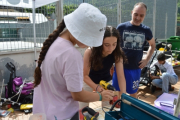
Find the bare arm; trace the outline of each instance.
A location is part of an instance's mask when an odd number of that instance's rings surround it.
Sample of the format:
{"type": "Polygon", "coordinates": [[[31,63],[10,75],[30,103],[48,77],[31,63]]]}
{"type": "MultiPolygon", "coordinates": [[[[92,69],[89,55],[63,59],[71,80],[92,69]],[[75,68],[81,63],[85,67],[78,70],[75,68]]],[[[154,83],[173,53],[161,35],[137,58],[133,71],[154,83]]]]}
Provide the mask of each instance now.
{"type": "Polygon", "coordinates": [[[145,59],[142,60],[138,63],[140,63],[139,67],[142,68],[144,68],[146,66],[152,55],[154,53],[155,47],[156,46],[154,38],[152,38],[152,39],[148,41],[149,45],[149,50],[148,48],[147,54],[145,58],[145,59]]]}
{"type": "Polygon", "coordinates": [[[103,95],[102,96],[102,101],[107,101],[112,100],[114,95],[113,91],[109,90],[106,90],[101,93],[97,94],[99,93],[95,93],[87,91],[86,91],[82,89],[82,91],[78,92],[71,92],[71,94],[74,100],[82,102],[90,102],[99,101],[100,97],[99,94],[103,95]]]}
{"type": "MultiPolygon", "coordinates": [[[[107,90],[102,91],[102,92],[98,94],[99,93],[92,93],[94,92],[85,91],[83,88],[82,91],[78,92],[71,92],[71,94],[74,100],[82,102],[90,102],[99,101],[100,99],[100,98],[99,94],[103,95],[102,96],[102,101],[108,101],[113,99],[113,91],[107,90]]],[[[90,48],[86,49],[86,50],[84,54],[84,66],[83,70],[84,76],[84,82],[91,87],[91,88],[96,89],[97,85],[98,84],[96,84],[90,79],[89,74],[90,68],[89,64],[89,60],[91,53],[91,49],[90,48]]]]}
{"type": "Polygon", "coordinates": [[[152,80],[155,79],[160,79],[160,77],[158,76],[154,76],[150,75],[150,76],[152,80]]]}
{"type": "Polygon", "coordinates": [[[89,48],[87,48],[84,54],[84,63],[83,70],[84,78],[84,82],[88,85],[93,89],[95,90],[97,86],[91,79],[89,76],[90,69],[90,65],[89,61],[91,53],[91,49],[89,48]]]}
{"type": "Polygon", "coordinates": [[[119,87],[121,91],[120,92],[120,97],[122,93],[126,93],[126,82],[124,74],[123,65],[123,59],[121,58],[119,62],[115,63],[117,76],[119,87]]]}
{"type": "Polygon", "coordinates": [[[99,92],[103,90],[104,89],[100,86],[99,86],[92,81],[90,77],[89,76],[90,69],[90,65],[89,61],[91,53],[91,49],[90,48],[86,49],[86,50],[84,54],[84,64],[83,68],[84,66],[83,70],[84,78],[84,82],[88,85],[93,89],[96,90],[97,86],[98,86],[98,90],[99,92]]]}

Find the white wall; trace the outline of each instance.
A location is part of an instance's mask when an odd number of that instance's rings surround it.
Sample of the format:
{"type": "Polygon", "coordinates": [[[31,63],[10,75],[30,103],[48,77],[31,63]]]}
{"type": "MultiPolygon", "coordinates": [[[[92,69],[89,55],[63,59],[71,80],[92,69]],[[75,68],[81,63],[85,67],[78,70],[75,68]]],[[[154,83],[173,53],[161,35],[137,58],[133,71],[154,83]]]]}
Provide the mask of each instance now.
{"type": "MultiPolygon", "coordinates": [[[[35,68],[34,55],[34,51],[18,51],[16,52],[2,52],[0,55],[0,79],[5,79],[5,83],[7,83],[9,80],[10,71],[5,67],[6,63],[11,62],[14,64],[17,70],[16,71],[16,75],[18,76],[22,76],[24,80],[25,78],[30,79],[28,78],[32,79],[33,75],[33,72],[35,68]]],[[[38,53],[39,55],[39,52],[38,53]]]]}
{"type": "MultiPolygon", "coordinates": [[[[3,79],[5,79],[5,83],[7,83],[9,81],[9,77],[10,73],[8,69],[5,66],[6,63],[11,62],[14,64],[17,70],[16,71],[16,75],[18,76],[22,76],[23,79],[27,78],[28,79],[33,79],[33,77],[35,66],[34,55],[34,51],[26,51],[28,50],[24,51],[10,52],[0,52],[0,82],[3,79]]],[[[80,48],[76,46],[76,47],[81,53],[83,57],[83,55],[85,50],[84,48],[80,48]]],[[[37,51],[37,60],[39,55],[40,50],[39,48],[37,51]]]]}
{"type": "MultiPolygon", "coordinates": [[[[5,80],[5,84],[7,84],[9,80],[10,74],[9,70],[5,67],[5,64],[9,62],[12,62],[15,66],[17,70],[16,71],[16,75],[18,76],[22,76],[23,79],[34,80],[33,76],[35,67],[34,55],[34,51],[29,51],[25,50],[27,51],[8,52],[1,52],[0,50],[0,88],[2,87],[2,83],[1,83],[3,79],[5,80]]],[[[80,52],[82,55],[83,56],[85,50],[84,48],[80,48],[76,46],[76,47],[80,52]]],[[[4,97],[5,93],[5,89],[3,87],[2,97],[4,97]]],[[[39,55],[40,50],[39,48],[37,51],[37,60],[39,55]]]]}

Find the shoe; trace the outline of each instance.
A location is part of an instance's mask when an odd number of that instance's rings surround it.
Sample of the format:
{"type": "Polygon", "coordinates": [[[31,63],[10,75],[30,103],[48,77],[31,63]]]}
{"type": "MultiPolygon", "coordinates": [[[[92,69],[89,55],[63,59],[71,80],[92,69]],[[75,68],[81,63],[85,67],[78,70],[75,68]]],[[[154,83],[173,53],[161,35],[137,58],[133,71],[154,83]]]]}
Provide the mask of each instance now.
{"type": "Polygon", "coordinates": [[[158,87],[156,87],[156,90],[162,90],[162,88],[158,87]]]}
{"type": "Polygon", "coordinates": [[[169,91],[174,91],[174,87],[170,85],[169,87],[169,91]]]}
{"type": "Polygon", "coordinates": [[[156,88],[156,86],[152,85],[150,85],[150,90],[152,94],[155,92],[156,88]]]}

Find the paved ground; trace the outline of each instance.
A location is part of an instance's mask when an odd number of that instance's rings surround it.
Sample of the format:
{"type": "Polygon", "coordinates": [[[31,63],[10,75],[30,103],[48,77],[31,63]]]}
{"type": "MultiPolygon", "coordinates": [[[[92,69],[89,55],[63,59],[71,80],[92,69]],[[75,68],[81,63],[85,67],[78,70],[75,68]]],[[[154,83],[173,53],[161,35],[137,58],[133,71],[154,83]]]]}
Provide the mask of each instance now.
{"type": "MultiPolygon", "coordinates": [[[[158,98],[156,97],[162,93],[161,90],[157,90],[154,94],[150,94],[150,90],[149,87],[141,86],[139,89],[138,95],[138,99],[143,101],[152,105],[154,105],[154,101],[158,98]]],[[[16,112],[12,113],[5,118],[0,117],[0,120],[28,120],[29,118],[32,114],[27,114],[26,116],[23,112],[15,111],[16,112]]],[[[178,94],[178,92],[180,88],[180,67],[176,68],[175,68],[176,70],[175,71],[177,74],[179,78],[179,80],[177,84],[175,86],[174,84],[175,90],[169,93],[173,93],[178,94]]],[[[99,109],[101,106],[101,102],[92,102],[91,104],[90,102],[90,107],[94,109],[99,109]]]]}
{"type": "MultiPolygon", "coordinates": [[[[141,86],[143,87],[140,87],[138,95],[138,99],[142,100],[143,101],[152,105],[154,105],[154,101],[157,99],[157,95],[158,97],[161,93],[162,94],[161,90],[156,90],[154,94],[151,94],[150,91],[149,87],[141,86]]],[[[176,67],[178,68],[175,68],[175,71],[178,76],[179,80],[177,84],[172,86],[174,87],[175,88],[174,91],[170,91],[169,93],[171,93],[178,94],[180,87],[180,67],[176,67]]]]}

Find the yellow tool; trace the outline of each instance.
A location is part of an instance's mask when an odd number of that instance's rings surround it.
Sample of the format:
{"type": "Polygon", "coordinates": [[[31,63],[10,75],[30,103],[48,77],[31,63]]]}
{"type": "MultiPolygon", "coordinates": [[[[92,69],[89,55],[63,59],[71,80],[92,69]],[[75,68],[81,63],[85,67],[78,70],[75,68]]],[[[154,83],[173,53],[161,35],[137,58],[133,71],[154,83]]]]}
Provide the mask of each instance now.
{"type": "MultiPolygon", "coordinates": [[[[100,84],[105,90],[109,90],[116,91],[115,87],[114,87],[109,83],[103,80],[102,81],[101,79],[100,84]]],[[[109,103],[113,105],[118,99],[118,92],[114,92],[114,95],[113,100],[110,100],[109,103]]],[[[120,104],[121,103],[115,105],[116,108],[120,108],[120,104]]]]}
{"type": "Polygon", "coordinates": [[[32,112],[33,104],[23,104],[20,106],[20,110],[24,110],[25,114],[31,113],[32,112]]]}
{"type": "Polygon", "coordinates": [[[102,81],[101,79],[100,84],[105,90],[110,90],[115,91],[116,89],[109,83],[103,80],[102,81]]]}
{"type": "Polygon", "coordinates": [[[6,111],[9,111],[13,113],[14,111],[14,109],[12,108],[10,108],[6,111]]]}
{"type": "Polygon", "coordinates": [[[20,110],[24,110],[31,109],[33,106],[33,104],[23,104],[20,106],[20,110]]]}

